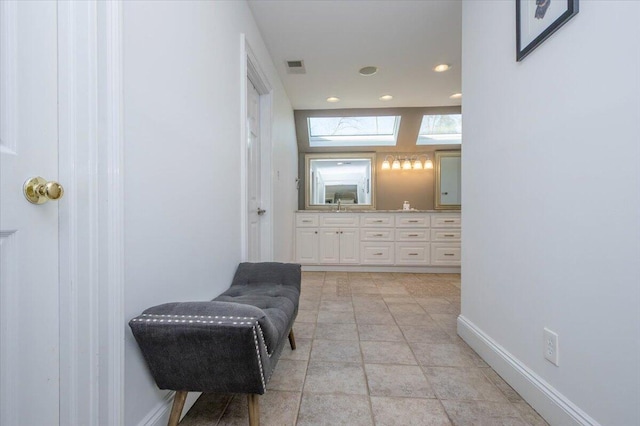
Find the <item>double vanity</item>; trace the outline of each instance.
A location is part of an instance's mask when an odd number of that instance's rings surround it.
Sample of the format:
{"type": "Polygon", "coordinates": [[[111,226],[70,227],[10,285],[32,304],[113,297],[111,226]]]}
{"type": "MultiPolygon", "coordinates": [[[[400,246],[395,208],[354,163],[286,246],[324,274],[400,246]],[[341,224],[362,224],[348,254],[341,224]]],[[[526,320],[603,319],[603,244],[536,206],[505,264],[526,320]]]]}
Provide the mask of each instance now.
{"type": "Polygon", "coordinates": [[[303,265],[303,269],[309,271],[320,270],[355,271],[420,272],[439,272],[443,273],[460,272],[461,236],[461,219],[459,211],[422,211],[418,210],[402,211],[376,210],[337,212],[301,210],[295,214],[295,247],[296,261],[303,265]]]}

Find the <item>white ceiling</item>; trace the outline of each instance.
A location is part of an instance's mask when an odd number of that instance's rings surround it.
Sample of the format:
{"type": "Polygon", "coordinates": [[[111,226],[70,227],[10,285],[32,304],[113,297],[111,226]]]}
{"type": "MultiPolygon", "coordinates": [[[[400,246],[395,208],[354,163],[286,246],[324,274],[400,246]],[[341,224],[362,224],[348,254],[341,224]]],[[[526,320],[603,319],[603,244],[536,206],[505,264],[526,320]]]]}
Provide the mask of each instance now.
{"type": "Polygon", "coordinates": [[[448,99],[450,95],[461,91],[461,0],[370,1],[366,0],[284,0],[249,0],[250,7],[273,59],[294,109],[362,108],[460,105],[461,101],[448,99]],[[286,73],[285,61],[304,59],[306,74],[298,75],[286,73]],[[380,67],[376,75],[366,77],[359,75],[358,69],[370,65],[380,67]],[[437,73],[432,70],[434,66],[442,63],[453,65],[449,72],[437,73]],[[393,94],[394,100],[384,102],[377,99],[384,94],[393,94]],[[325,102],[328,96],[338,96],[342,101],[335,103],[325,102]]]}

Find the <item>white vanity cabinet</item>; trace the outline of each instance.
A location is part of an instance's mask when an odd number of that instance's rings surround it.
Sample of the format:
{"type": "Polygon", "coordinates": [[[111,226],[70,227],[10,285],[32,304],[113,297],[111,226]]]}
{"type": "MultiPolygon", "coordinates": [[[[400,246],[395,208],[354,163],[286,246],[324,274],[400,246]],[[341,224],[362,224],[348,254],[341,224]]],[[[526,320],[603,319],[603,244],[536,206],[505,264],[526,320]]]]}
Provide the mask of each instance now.
{"type": "Polygon", "coordinates": [[[319,219],[317,214],[298,213],[296,216],[296,230],[295,234],[296,238],[296,262],[303,264],[315,264],[319,263],[319,219]]]}
{"type": "Polygon", "coordinates": [[[348,213],[323,214],[315,213],[296,213],[296,261],[301,264],[352,265],[360,263],[360,238],[359,215],[348,213]]]}
{"type": "Polygon", "coordinates": [[[358,264],[360,261],[359,248],[359,229],[355,228],[324,228],[320,228],[319,241],[319,263],[324,264],[358,264]]]}
{"type": "Polygon", "coordinates": [[[438,266],[459,266],[461,259],[461,218],[459,214],[446,214],[433,215],[431,226],[431,264],[438,266]]]}
{"type": "Polygon", "coordinates": [[[360,221],[361,231],[360,247],[361,259],[361,264],[368,265],[393,265],[395,260],[394,255],[394,239],[395,215],[382,213],[361,213],[360,221]]]}
{"type": "Polygon", "coordinates": [[[430,267],[456,267],[460,265],[460,245],[461,237],[459,213],[424,212],[351,212],[347,213],[327,212],[297,212],[296,217],[296,242],[295,247],[296,261],[304,265],[315,266],[327,265],[352,267],[360,265],[376,267],[386,267],[396,270],[418,267],[435,271],[443,270],[430,267]]]}

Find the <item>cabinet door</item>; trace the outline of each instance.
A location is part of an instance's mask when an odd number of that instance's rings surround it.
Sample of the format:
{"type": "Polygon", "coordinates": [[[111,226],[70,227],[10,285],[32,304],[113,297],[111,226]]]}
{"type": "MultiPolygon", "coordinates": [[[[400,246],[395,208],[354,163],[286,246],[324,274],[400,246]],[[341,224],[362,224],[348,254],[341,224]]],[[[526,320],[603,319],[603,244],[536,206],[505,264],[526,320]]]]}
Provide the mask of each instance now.
{"type": "Polygon", "coordinates": [[[296,231],[296,259],[298,263],[305,264],[317,264],[319,259],[318,256],[318,228],[298,228],[296,231]]]}
{"type": "Polygon", "coordinates": [[[360,245],[359,228],[342,228],[340,231],[340,263],[347,264],[357,264],[360,262],[359,247],[360,245]]]}
{"type": "Polygon", "coordinates": [[[320,228],[319,235],[319,262],[326,264],[340,264],[340,228],[320,228]]]}

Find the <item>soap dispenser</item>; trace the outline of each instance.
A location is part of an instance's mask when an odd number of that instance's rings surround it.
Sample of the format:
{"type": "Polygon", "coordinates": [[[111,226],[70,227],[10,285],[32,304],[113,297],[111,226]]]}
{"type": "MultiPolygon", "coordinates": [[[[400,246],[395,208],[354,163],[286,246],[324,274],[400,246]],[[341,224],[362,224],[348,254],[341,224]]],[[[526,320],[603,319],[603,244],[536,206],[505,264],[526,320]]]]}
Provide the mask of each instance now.
{"type": "Polygon", "coordinates": [[[410,210],[410,205],[408,201],[404,201],[403,204],[403,210],[410,210]]]}

